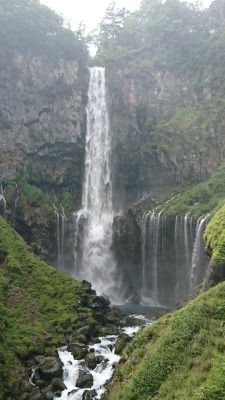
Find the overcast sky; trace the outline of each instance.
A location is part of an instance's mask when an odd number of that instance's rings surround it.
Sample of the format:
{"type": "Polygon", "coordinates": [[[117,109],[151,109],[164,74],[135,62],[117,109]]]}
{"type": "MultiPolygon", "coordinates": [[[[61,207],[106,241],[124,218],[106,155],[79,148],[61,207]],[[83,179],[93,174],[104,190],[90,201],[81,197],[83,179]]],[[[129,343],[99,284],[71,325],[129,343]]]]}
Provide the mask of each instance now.
{"type": "MultiPolygon", "coordinates": [[[[61,13],[66,19],[71,21],[71,25],[77,27],[82,20],[85,25],[88,32],[89,31],[97,27],[97,24],[100,23],[105,13],[105,11],[108,6],[113,0],[41,0],[41,3],[46,5],[53,9],[58,13],[61,13]]],[[[131,11],[138,9],[141,2],[141,0],[116,0],[117,6],[120,8],[124,7],[131,11]]]]}

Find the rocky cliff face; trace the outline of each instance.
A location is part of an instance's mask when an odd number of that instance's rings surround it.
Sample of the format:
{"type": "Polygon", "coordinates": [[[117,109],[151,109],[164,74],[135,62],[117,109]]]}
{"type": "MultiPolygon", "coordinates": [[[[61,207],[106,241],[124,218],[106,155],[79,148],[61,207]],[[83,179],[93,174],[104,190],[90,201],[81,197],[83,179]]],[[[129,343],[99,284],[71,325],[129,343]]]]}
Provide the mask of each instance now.
{"type": "MultiPolygon", "coordinates": [[[[183,181],[195,182],[205,179],[213,173],[223,160],[225,153],[225,148],[223,138],[223,114],[218,115],[218,110],[215,106],[215,96],[207,82],[206,76],[204,76],[204,87],[198,90],[192,83],[193,76],[182,76],[173,71],[164,70],[151,65],[149,54],[140,54],[138,59],[123,64],[115,65],[107,69],[111,124],[111,128],[113,132],[115,150],[114,155],[115,169],[114,173],[115,187],[124,193],[125,203],[136,198],[145,192],[152,191],[158,193],[173,185],[183,181]]],[[[195,80],[200,81],[203,77],[196,73],[195,80]]]]}
{"type": "Polygon", "coordinates": [[[0,76],[1,81],[0,96],[0,106],[1,110],[0,119],[0,181],[13,180],[21,178],[41,186],[56,187],[70,186],[76,201],[80,201],[82,173],[83,168],[85,123],[85,109],[88,80],[88,69],[77,62],[62,60],[54,64],[40,57],[29,57],[17,52],[11,59],[1,63],[0,76]]]}
{"type": "Polygon", "coordinates": [[[60,205],[65,199],[67,208],[74,208],[79,207],[81,202],[82,182],[84,163],[86,123],[85,109],[89,77],[89,72],[87,67],[76,61],[46,59],[41,57],[28,56],[17,52],[5,59],[1,60],[0,75],[1,82],[0,97],[0,182],[6,198],[8,219],[29,244],[34,244],[35,251],[41,256],[56,264],[57,256],[57,224],[54,206],[60,214],[62,210],[60,205]],[[48,194],[48,198],[37,192],[35,186],[48,194]]]}

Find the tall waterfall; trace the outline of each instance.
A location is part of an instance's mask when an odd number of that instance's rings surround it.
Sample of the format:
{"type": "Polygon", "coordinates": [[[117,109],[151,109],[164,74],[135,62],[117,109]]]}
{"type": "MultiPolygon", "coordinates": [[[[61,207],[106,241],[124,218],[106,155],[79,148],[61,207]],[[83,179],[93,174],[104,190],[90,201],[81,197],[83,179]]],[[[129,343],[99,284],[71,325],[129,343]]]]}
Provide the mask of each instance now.
{"type": "Polygon", "coordinates": [[[142,304],[156,305],[165,305],[169,303],[174,304],[189,295],[193,287],[203,281],[205,277],[208,263],[207,257],[204,250],[203,233],[209,215],[203,215],[195,222],[189,213],[182,217],[170,218],[163,214],[163,211],[154,210],[144,214],[142,218],[141,227],[142,276],[141,301],[142,304]]]}
{"type": "Polygon", "coordinates": [[[112,240],[112,228],[113,216],[112,193],[111,166],[111,139],[109,125],[109,120],[106,99],[105,74],[105,69],[96,67],[90,69],[90,79],[88,95],[88,103],[86,111],[87,117],[87,127],[85,157],[85,174],[82,198],[82,210],[75,217],[75,275],[81,279],[86,279],[90,281],[98,293],[105,293],[115,302],[115,291],[112,286],[115,264],[111,250],[112,240]],[[80,267],[78,260],[78,249],[79,235],[83,235],[82,254],[80,257],[80,267]],[[83,225],[83,233],[80,232],[80,225],[83,225]]]}

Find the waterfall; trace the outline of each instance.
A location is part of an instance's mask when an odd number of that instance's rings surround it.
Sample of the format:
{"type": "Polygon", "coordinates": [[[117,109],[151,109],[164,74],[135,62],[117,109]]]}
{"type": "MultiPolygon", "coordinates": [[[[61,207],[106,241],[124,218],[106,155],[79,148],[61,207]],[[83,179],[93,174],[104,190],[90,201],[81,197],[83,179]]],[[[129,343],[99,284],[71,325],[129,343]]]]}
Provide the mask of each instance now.
{"type": "Polygon", "coordinates": [[[159,253],[161,252],[162,244],[162,239],[161,230],[163,223],[162,215],[162,211],[158,213],[154,210],[153,211],[145,214],[142,219],[142,280],[141,299],[141,303],[145,305],[147,304],[157,306],[159,305],[158,292],[158,269],[159,253]]]}
{"type": "Polygon", "coordinates": [[[170,218],[163,214],[163,210],[159,211],[155,210],[144,213],[141,222],[141,240],[142,274],[141,303],[147,305],[163,305],[170,303],[175,304],[189,295],[194,286],[202,282],[205,278],[208,262],[204,249],[203,233],[209,214],[202,216],[195,222],[189,213],[182,217],[170,218]]]}
{"type": "Polygon", "coordinates": [[[2,184],[0,184],[0,216],[1,214],[4,218],[6,215],[6,200],[4,194],[4,192],[2,184]]]}
{"type": "Polygon", "coordinates": [[[194,245],[193,249],[192,258],[191,273],[190,278],[191,284],[190,282],[191,288],[195,286],[197,282],[201,280],[201,267],[202,261],[204,264],[204,247],[203,234],[205,227],[207,221],[210,215],[211,214],[206,214],[204,217],[204,215],[200,217],[197,221],[196,227],[196,231],[194,245]]]}
{"type": "Polygon", "coordinates": [[[148,237],[146,233],[147,233],[147,228],[148,222],[149,212],[147,212],[143,214],[141,226],[141,236],[142,250],[141,248],[142,256],[142,303],[146,295],[146,291],[147,271],[148,266],[147,261],[148,254],[147,249],[148,249],[147,244],[147,239],[148,237]]]}
{"type": "MultiPolygon", "coordinates": [[[[85,153],[85,173],[82,198],[82,208],[81,212],[83,219],[83,241],[81,261],[81,266],[75,265],[75,273],[78,278],[90,280],[98,294],[105,293],[110,297],[112,301],[115,301],[115,290],[112,286],[114,279],[115,264],[111,250],[112,240],[112,228],[113,216],[112,193],[111,168],[111,139],[109,125],[109,120],[106,99],[105,74],[104,68],[95,67],[90,69],[90,80],[88,94],[88,102],[86,111],[87,117],[87,127],[85,153]]],[[[75,240],[75,259],[77,262],[77,239],[79,235],[79,219],[77,216],[75,240]]]]}
{"type": "Polygon", "coordinates": [[[66,217],[64,211],[64,209],[61,205],[62,211],[60,214],[57,209],[54,204],[54,212],[56,223],[56,231],[57,251],[57,265],[60,271],[63,267],[64,261],[64,250],[65,232],[65,225],[66,217]]]}

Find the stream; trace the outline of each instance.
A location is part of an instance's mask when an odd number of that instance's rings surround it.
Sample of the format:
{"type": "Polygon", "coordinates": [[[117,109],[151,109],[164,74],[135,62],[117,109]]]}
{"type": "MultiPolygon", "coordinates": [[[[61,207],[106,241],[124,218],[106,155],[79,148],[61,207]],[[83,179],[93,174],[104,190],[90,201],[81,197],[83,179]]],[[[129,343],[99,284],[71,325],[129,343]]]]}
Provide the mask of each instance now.
{"type": "MultiPolygon", "coordinates": [[[[75,360],[72,354],[67,351],[67,347],[63,347],[58,350],[60,358],[64,365],[63,370],[63,381],[67,388],[61,394],[60,400],[88,400],[95,399],[93,400],[101,399],[101,397],[105,391],[107,383],[112,377],[115,365],[121,357],[115,353],[115,346],[118,339],[118,335],[109,335],[104,337],[99,338],[100,342],[92,345],[88,346],[89,353],[94,354],[97,361],[97,365],[94,369],[90,369],[84,359],[80,360],[75,360]],[[81,375],[88,382],[86,387],[78,387],[81,375]]],[[[137,333],[141,327],[152,324],[152,320],[149,319],[142,315],[131,315],[131,317],[139,320],[140,325],[136,326],[129,326],[121,328],[120,332],[125,333],[131,337],[137,333]]],[[[55,397],[56,400],[59,397],[55,397]]]]}

